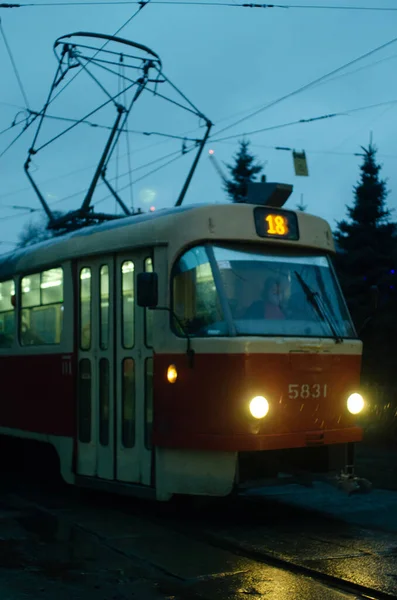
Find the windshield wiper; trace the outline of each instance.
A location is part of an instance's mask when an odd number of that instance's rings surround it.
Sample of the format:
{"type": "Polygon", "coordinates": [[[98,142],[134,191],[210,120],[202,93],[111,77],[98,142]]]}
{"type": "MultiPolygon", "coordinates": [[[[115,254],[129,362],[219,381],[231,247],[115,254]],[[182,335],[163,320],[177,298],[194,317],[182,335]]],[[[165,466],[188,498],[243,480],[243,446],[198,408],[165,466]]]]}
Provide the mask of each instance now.
{"type": "Polygon", "coordinates": [[[313,307],[322,320],[326,321],[332,333],[336,343],[343,343],[343,338],[339,334],[332,319],[325,308],[324,303],[319,293],[312,290],[299,273],[295,270],[295,274],[305,294],[307,299],[313,307]]]}

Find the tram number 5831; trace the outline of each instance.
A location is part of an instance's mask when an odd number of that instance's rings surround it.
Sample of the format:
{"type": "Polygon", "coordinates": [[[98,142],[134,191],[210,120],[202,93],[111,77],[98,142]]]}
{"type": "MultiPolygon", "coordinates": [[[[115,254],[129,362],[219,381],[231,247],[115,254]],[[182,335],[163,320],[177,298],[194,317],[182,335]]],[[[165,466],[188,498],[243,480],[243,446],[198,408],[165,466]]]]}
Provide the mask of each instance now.
{"type": "Polygon", "coordinates": [[[289,384],[288,395],[290,399],[308,399],[312,398],[316,399],[321,398],[327,398],[327,384],[289,384]]]}

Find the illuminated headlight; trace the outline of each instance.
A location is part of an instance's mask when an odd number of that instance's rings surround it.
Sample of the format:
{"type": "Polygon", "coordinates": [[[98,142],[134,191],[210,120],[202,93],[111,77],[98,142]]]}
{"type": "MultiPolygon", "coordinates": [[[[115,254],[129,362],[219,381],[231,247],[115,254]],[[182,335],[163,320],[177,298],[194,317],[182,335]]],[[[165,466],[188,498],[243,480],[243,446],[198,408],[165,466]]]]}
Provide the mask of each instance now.
{"type": "Polygon", "coordinates": [[[364,406],[364,400],[362,396],[358,393],[354,393],[349,396],[349,397],[347,401],[347,407],[350,413],[355,415],[360,413],[363,410],[364,406]]]}
{"type": "Polygon", "coordinates": [[[269,404],[267,400],[262,396],[257,396],[252,399],[249,405],[250,412],[253,417],[257,419],[261,419],[265,417],[269,410],[269,404]]]}

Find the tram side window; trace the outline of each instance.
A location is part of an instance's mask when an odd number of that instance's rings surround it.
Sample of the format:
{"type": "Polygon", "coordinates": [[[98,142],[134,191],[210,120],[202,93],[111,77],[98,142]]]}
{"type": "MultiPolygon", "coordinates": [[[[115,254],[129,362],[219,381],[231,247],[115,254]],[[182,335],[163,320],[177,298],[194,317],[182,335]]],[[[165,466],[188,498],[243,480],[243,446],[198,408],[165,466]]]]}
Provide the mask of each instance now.
{"type": "Polygon", "coordinates": [[[122,443],[125,448],[132,448],[135,444],[135,415],[136,411],[135,400],[135,364],[133,358],[127,358],[123,360],[122,370],[123,368],[122,377],[123,375],[122,384],[122,443]]]}
{"type": "Polygon", "coordinates": [[[0,283],[0,348],[8,348],[12,346],[15,334],[15,310],[13,302],[15,295],[15,287],[14,282],[12,280],[0,283]]]}
{"type": "MultiPolygon", "coordinates": [[[[192,335],[199,335],[207,331],[208,326],[215,334],[226,333],[226,325],[223,318],[222,311],[214,280],[210,263],[205,248],[200,246],[187,251],[178,261],[173,270],[173,303],[174,311],[188,333],[192,335]]],[[[178,323],[174,323],[175,328],[179,331],[178,323]]]]}
{"type": "Polygon", "coordinates": [[[102,350],[106,350],[108,348],[109,338],[109,311],[110,307],[109,300],[109,268],[106,264],[100,267],[100,346],[102,350]]]}
{"type": "Polygon", "coordinates": [[[32,345],[59,344],[61,340],[63,325],[63,268],[55,268],[23,277],[21,281],[21,306],[20,341],[23,346],[32,345]]]}
{"type": "MultiPolygon", "coordinates": [[[[145,339],[147,347],[153,347],[153,321],[154,311],[146,308],[145,311],[145,339]]],[[[153,263],[152,258],[149,257],[145,259],[145,272],[153,272],[153,263]]]]}
{"type": "Polygon", "coordinates": [[[92,287],[91,269],[87,267],[83,267],[80,272],[80,346],[82,350],[89,350],[91,346],[92,328],[92,287]]]}
{"type": "Polygon", "coordinates": [[[134,294],[134,263],[131,261],[124,261],[122,265],[122,332],[123,348],[132,348],[134,345],[134,307],[135,303],[134,294]]]}

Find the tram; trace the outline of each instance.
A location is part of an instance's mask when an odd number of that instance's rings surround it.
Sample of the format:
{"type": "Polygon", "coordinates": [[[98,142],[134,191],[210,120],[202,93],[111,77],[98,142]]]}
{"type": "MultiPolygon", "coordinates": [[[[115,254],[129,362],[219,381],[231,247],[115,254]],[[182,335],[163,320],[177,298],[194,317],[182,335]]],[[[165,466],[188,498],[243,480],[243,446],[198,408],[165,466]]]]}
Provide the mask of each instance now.
{"type": "Polygon", "coordinates": [[[61,474],[67,483],[129,493],[167,501],[175,495],[226,496],[237,490],[272,481],[283,473],[338,473],[351,463],[354,444],[363,438],[356,420],[365,403],[359,391],[362,345],[353,326],[332,265],[333,239],[329,224],[320,218],[305,213],[251,204],[186,206],[133,216],[86,228],[0,257],[0,364],[2,388],[0,407],[0,434],[52,444],[58,454],[61,474]]]}

